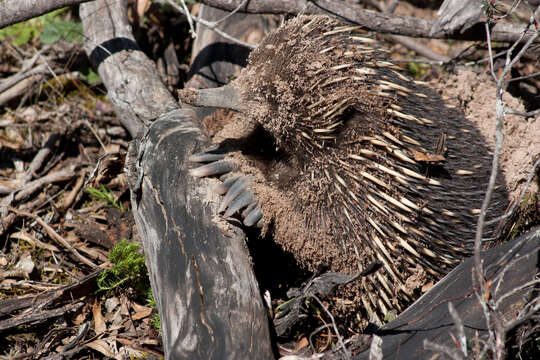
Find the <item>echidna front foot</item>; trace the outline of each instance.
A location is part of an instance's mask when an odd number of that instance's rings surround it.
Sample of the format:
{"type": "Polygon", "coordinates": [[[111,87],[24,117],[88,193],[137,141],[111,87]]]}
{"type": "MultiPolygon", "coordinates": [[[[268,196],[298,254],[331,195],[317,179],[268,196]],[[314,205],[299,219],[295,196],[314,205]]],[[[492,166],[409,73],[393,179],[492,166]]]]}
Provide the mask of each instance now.
{"type": "Polygon", "coordinates": [[[227,153],[218,147],[213,147],[206,151],[192,155],[189,159],[193,163],[205,163],[189,171],[193,176],[202,178],[203,177],[220,176],[222,183],[216,186],[213,190],[219,195],[223,195],[223,199],[218,210],[226,219],[238,214],[246,226],[250,227],[255,225],[261,229],[263,223],[262,218],[262,211],[253,192],[249,187],[252,180],[251,176],[246,176],[242,174],[234,173],[236,166],[232,161],[225,159],[227,153]]]}
{"type": "Polygon", "coordinates": [[[235,168],[233,163],[224,159],[227,153],[217,147],[212,147],[206,151],[192,155],[189,159],[190,162],[199,163],[204,163],[206,164],[195,168],[190,171],[191,175],[201,178],[202,177],[207,177],[220,175],[230,173],[235,168]]]}

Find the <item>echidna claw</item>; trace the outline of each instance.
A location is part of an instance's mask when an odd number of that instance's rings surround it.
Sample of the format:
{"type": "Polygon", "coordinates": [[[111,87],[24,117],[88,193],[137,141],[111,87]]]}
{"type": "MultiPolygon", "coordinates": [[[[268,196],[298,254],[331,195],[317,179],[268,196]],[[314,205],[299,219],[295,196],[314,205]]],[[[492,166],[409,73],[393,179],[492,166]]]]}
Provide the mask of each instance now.
{"type": "Polygon", "coordinates": [[[222,183],[215,186],[213,190],[218,194],[224,196],[217,213],[223,213],[224,217],[231,221],[233,215],[240,212],[240,216],[244,224],[249,227],[254,226],[262,229],[263,223],[263,216],[262,211],[257,202],[256,197],[250,189],[249,184],[253,181],[251,177],[238,174],[230,174],[236,167],[232,161],[224,160],[227,152],[217,146],[213,146],[205,151],[194,154],[189,157],[189,161],[197,163],[206,163],[203,165],[195,168],[190,171],[192,176],[199,177],[221,176],[222,183]]]}
{"type": "Polygon", "coordinates": [[[191,155],[189,158],[189,161],[194,162],[201,163],[205,163],[217,161],[222,160],[225,158],[226,154],[225,152],[218,150],[214,152],[212,151],[203,152],[191,155]]]}
{"type": "Polygon", "coordinates": [[[244,218],[244,225],[250,227],[256,224],[258,228],[262,228],[263,224],[262,219],[263,214],[261,209],[257,204],[253,204],[255,205],[253,209],[244,218]]]}
{"type": "Polygon", "coordinates": [[[252,181],[251,177],[247,176],[240,176],[230,187],[225,196],[218,210],[218,213],[223,213],[239,195],[247,191],[249,191],[248,186],[252,181]]]}
{"type": "Polygon", "coordinates": [[[233,184],[239,179],[240,175],[234,175],[225,179],[222,179],[223,182],[215,186],[213,190],[219,195],[225,195],[233,184]]]}
{"type": "Polygon", "coordinates": [[[254,200],[254,198],[252,192],[248,190],[245,190],[245,191],[233,200],[224,215],[226,218],[231,216],[240,210],[250,205],[254,200]]]}
{"type": "Polygon", "coordinates": [[[226,160],[222,160],[220,161],[216,161],[190,170],[192,176],[199,177],[206,177],[219,175],[233,171],[235,169],[235,165],[231,162],[226,160]]]}

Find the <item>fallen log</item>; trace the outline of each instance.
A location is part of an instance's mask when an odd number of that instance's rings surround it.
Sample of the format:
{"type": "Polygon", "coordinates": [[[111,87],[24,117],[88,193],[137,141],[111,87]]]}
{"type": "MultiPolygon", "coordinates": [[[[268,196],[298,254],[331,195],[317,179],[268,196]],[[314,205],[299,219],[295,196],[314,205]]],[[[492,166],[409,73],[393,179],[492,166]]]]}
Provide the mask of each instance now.
{"type": "Polygon", "coordinates": [[[86,40],[85,48],[108,90],[108,96],[123,124],[133,136],[138,135],[131,147],[126,166],[132,193],[132,206],[139,234],[142,239],[152,287],[161,319],[165,358],[170,359],[218,358],[223,359],[267,359],[272,357],[267,312],[263,306],[243,233],[240,229],[215,218],[217,197],[211,194],[209,182],[197,181],[189,176],[186,160],[189,155],[205,146],[208,141],[200,128],[194,112],[181,108],[161,82],[154,65],[138,48],[127,19],[127,1],[100,0],[82,5],[80,11],[86,40]]]}
{"type": "MultiPolygon", "coordinates": [[[[449,303],[453,304],[462,323],[465,335],[470,346],[474,345],[475,338],[484,342],[488,335],[488,326],[485,313],[480,303],[478,285],[472,282],[474,267],[474,258],[468,258],[436,284],[397,318],[374,333],[382,339],[382,353],[385,359],[416,359],[431,358],[435,352],[424,347],[426,341],[457,350],[456,339],[458,333],[455,322],[449,311],[449,303]]],[[[495,301],[504,298],[497,310],[497,314],[505,325],[510,325],[519,317],[519,311],[532,302],[538,306],[540,300],[535,293],[539,284],[522,287],[539,276],[540,270],[539,263],[540,231],[539,227],[509,242],[481,253],[487,275],[486,278],[492,282],[491,295],[495,301]]],[[[357,356],[357,359],[369,359],[369,350],[357,356]]]]}

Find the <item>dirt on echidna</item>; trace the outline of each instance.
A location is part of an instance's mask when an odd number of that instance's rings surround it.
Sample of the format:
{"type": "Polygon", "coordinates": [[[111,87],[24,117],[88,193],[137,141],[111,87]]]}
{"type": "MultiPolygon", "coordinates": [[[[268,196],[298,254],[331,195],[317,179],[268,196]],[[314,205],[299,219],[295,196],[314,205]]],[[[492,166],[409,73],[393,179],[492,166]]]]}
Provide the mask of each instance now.
{"type": "MultiPolygon", "coordinates": [[[[247,114],[228,115],[212,140],[230,151],[229,157],[239,164],[239,171],[254,176],[252,187],[264,212],[263,234],[269,234],[284,252],[294,258],[299,268],[313,273],[323,265],[335,272],[358,274],[377,261],[382,266],[376,272],[338,289],[329,306],[336,316],[347,318],[347,326],[357,330],[369,319],[381,322],[387,314],[400,312],[463,259],[471,253],[476,221],[491,169],[491,139],[493,124],[494,103],[478,105],[487,98],[495,99],[495,86],[489,80],[468,70],[436,83],[426,84],[415,82],[400,73],[400,69],[385,59],[385,51],[358,29],[326,17],[298,17],[267,37],[251,55],[249,65],[232,84],[242,92],[247,114]],[[492,92],[488,95],[463,91],[462,76],[474,87],[484,87],[492,92]]],[[[498,177],[497,189],[487,219],[501,215],[508,205],[507,182],[515,192],[522,180],[511,180],[503,170],[498,177]]],[[[532,158],[507,155],[508,159],[530,169],[532,158]]],[[[492,246],[496,228],[494,224],[485,231],[486,246],[492,246]]],[[[538,154],[537,141],[532,140],[530,155],[538,154]]],[[[214,117],[211,124],[214,129],[220,122],[214,117]]],[[[538,121],[527,128],[538,130],[538,121]]],[[[279,267],[279,259],[274,259],[274,266],[279,267]]]]}

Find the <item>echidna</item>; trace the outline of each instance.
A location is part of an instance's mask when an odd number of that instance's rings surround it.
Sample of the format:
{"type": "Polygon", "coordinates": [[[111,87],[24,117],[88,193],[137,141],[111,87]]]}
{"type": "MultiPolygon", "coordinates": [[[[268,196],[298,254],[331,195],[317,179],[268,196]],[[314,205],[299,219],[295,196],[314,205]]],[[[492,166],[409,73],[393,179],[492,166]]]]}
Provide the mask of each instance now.
{"type": "MultiPolygon", "coordinates": [[[[356,26],[350,26],[327,16],[299,16],[268,35],[249,58],[249,64],[233,82],[224,88],[181,92],[182,101],[197,105],[216,106],[237,110],[253,129],[262,127],[278,150],[269,157],[245,153],[229,155],[233,160],[218,161],[195,170],[198,176],[227,172],[235,162],[240,172],[252,174],[254,180],[251,186],[258,198],[266,224],[273,223],[273,238],[295,257],[300,264],[313,271],[322,263],[329,265],[332,271],[352,274],[360,272],[376,262],[382,265],[380,269],[341,290],[339,295],[352,301],[342,303],[360,304],[370,316],[383,315],[392,310],[399,312],[432,283],[472,253],[475,225],[489,176],[491,156],[480,134],[455,106],[445,103],[438,94],[422,83],[409,79],[388,58],[388,52],[356,26]]],[[[225,202],[231,212],[242,210],[247,223],[253,224],[262,216],[248,191],[244,193],[246,177],[226,180],[223,192],[236,181],[225,202]]],[[[499,185],[489,210],[489,218],[500,215],[507,203],[504,186],[499,185]]],[[[193,157],[199,161],[214,161],[225,157],[212,152],[193,157]]],[[[485,242],[488,247],[494,230],[491,226],[485,230],[485,242]]],[[[229,152],[234,140],[222,142],[229,152]]]]}

